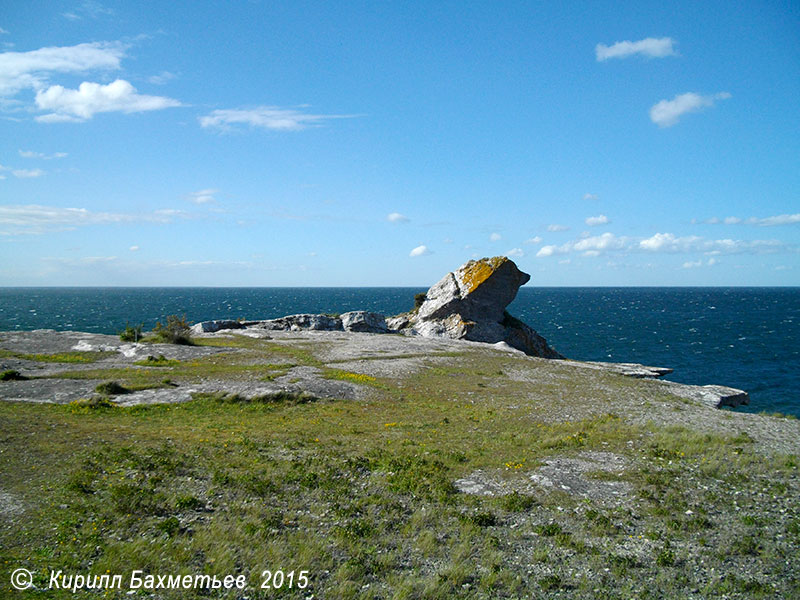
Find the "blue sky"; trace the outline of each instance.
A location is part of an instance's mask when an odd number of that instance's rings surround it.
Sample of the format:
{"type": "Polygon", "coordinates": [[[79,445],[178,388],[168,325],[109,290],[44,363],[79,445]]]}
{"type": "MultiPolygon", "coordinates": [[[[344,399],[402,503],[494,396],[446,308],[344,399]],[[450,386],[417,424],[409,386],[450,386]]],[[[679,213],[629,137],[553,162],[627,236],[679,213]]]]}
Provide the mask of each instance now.
{"type": "Polygon", "coordinates": [[[0,285],[427,286],[470,258],[506,254],[532,275],[532,285],[800,285],[800,8],[793,2],[556,3],[532,2],[127,2],[0,0],[0,285]]]}

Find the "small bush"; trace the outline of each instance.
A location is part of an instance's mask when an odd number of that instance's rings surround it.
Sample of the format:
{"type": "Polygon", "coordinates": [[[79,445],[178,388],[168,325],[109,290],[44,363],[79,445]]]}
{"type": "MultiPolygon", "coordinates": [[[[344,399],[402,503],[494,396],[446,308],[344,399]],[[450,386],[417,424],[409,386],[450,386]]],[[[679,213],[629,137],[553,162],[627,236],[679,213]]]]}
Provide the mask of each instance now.
{"type": "Polygon", "coordinates": [[[119,335],[121,341],[130,342],[137,342],[141,340],[143,336],[142,334],[143,324],[132,326],[126,322],[126,328],[119,335]]]}
{"type": "Polygon", "coordinates": [[[414,310],[419,310],[419,308],[428,298],[425,294],[424,292],[419,292],[421,293],[415,295],[414,298],[414,310]]]}
{"type": "Polygon", "coordinates": [[[142,366],[164,367],[177,365],[180,361],[176,360],[168,359],[162,354],[157,355],[159,356],[148,355],[145,359],[140,361],[136,361],[134,364],[142,366]]]}
{"type": "Polygon", "coordinates": [[[557,575],[553,574],[540,578],[538,582],[543,591],[553,591],[561,588],[562,584],[561,578],[557,575]]]}
{"type": "Polygon", "coordinates": [[[116,406],[107,396],[101,395],[98,395],[87,398],[83,398],[69,402],[69,405],[74,409],[98,409],[111,408],[116,406]]]}
{"type": "Polygon", "coordinates": [[[177,497],[175,505],[178,510],[195,510],[203,506],[202,501],[196,497],[192,495],[185,495],[177,497]]]}
{"type": "Polygon", "coordinates": [[[503,509],[509,512],[524,512],[531,508],[537,504],[536,500],[532,496],[521,494],[515,491],[510,494],[502,496],[500,500],[500,504],[503,509]]]}
{"type": "Polygon", "coordinates": [[[676,561],[676,557],[669,544],[666,544],[664,548],[660,551],[656,557],[656,565],[664,567],[673,566],[676,561]]]}
{"type": "Polygon", "coordinates": [[[547,537],[552,537],[564,532],[560,524],[554,522],[544,525],[540,525],[535,528],[535,531],[540,535],[547,537]]]}
{"type": "Polygon", "coordinates": [[[0,381],[25,380],[29,379],[22,375],[16,370],[6,370],[0,373],[0,381]]]}
{"type": "Polygon", "coordinates": [[[170,537],[174,535],[179,531],[180,527],[180,522],[176,517],[172,516],[172,517],[167,518],[157,524],[156,527],[170,537]]]}
{"type": "Polygon", "coordinates": [[[461,518],[464,522],[472,524],[478,527],[488,527],[497,525],[498,521],[496,515],[487,511],[482,511],[472,514],[462,515],[461,518]]]}
{"type": "Polygon", "coordinates": [[[198,399],[211,399],[224,404],[286,404],[291,405],[300,404],[304,404],[317,401],[318,397],[308,392],[298,391],[279,390],[274,392],[249,397],[234,393],[217,392],[215,393],[199,393],[193,394],[193,398],[198,399]]]}
{"type": "Polygon", "coordinates": [[[129,393],[131,390],[122,386],[122,385],[115,381],[111,381],[102,383],[95,387],[95,391],[102,395],[107,396],[111,396],[125,394],[129,393]]]}
{"type": "Polygon", "coordinates": [[[166,325],[158,321],[153,331],[156,342],[169,343],[181,345],[192,345],[193,343],[190,334],[189,324],[186,320],[185,316],[181,317],[174,315],[169,315],[166,320],[166,325]]]}

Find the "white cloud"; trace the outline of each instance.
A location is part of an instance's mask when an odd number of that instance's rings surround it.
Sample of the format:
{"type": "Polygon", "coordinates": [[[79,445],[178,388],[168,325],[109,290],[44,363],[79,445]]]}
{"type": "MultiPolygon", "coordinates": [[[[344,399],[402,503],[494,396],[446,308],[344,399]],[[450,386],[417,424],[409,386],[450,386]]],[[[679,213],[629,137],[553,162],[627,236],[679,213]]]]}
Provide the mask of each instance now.
{"type": "Polygon", "coordinates": [[[116,42],[93,42],[64,47],[47,47],[27,52],[8,52],[0,53],[0,96],[12,96],[24,89],[41,90],[46,84],[49,73],[79,73],[97,69],[108,70],[120,69],[120,60],[124,56],[125,46],[116,42]]]}
{"type": "Polygon", "coordinates": [[[138,94],[135,88],[127,80],[118,79],[107,85],[90,82],[82,82],[77,90],[68,89],[58,85],[52,86],[45,90],[38,91],[36,95],[36,103],[39,109],[55,111],[53,113],[37,117],[39,122],[83,121],[92,118],[94,114],[104,112],[116,112],[133,113],[181,106],[180,102],[171,98],[138,94]]]}
{"type": "Polygon", "coordinates": [[[648,38],[634,42],[630,41],[625,41],[617,42],[610,46],[599,43],[595,49],[597,61],[603,61],[614,58],[624,58],[638,54],[651,58],[659,58],[676,55],[674,48],[675,40],[669,37],[662,38],[648,38]]]}
{"type": "Polygon", "coordinates": [[[9,31],[6,30],[1,27],[0,28],[0,34],[9,34],[9,31]]]}
{"type": "Polygon", "coordinates": [[[661,251],[666,252],[673,252],[690,251],[696,248],[697,244],[703,240],[697,236],[677,237],[671,233],[657,233],[652,236],[639,242],[639,247],[644,250],[657,252],[661,251]]]}
{"type": "Polygon", "coordinates": [[[62,13],[62,16],[73,21],[82,20],[86,18],[96,19],[102,16],[109,16],[114,14],[114,11],[93,0],[86,0],[76,7],[71,12],[62,13]]]}
{"type": "Polygon", "coordinates": [[[520,248],[513,248],[505,253],[505,256],[510,257],[522,257],[525,255],[524,251],[520,248]]]}
{"type": "Polygon", "coordinates": [[[587,193],[582,196],[583,200],[597,200],[600,198],[595,194],[587,193]]]}
{"type": "Polygon", "coordinates": [[[501,240],[502,238],[501,234],[500,234],[496,232],[492,232],[489,237],[490,241],[495,242],[501,240]]]}
{"type": "Polygon", "coordinates": [[[51,231],[70,230],[81,226],[100,225],[139,221],[143,222],[168,223],[177,218],[188,218],[188,214],[182,211],[167,209],[158,210],[151,213],[137,214],[98,212],[91,211],[84,208],[67,208],[38,205],[9,205],[0,207],[0,235],[29,234],[41,234],[51,231]]]}
{"type": "Polygon", "coordinates": [[[550,232],[561,232],[566,231],[570,228],[567,226],[562,225],[558,224],[551,224],[547,226],[547,231],[550,232]]]}
{"type": "MultiPolygon", "coordinates": [[[[685,253],[701,253],[707,256],[714,256],[734,254],[758,254],[782,252],[797,252],[798,248],[777,240],[753,240],[707,239],[697,236],[678,237],[672,233],[658,233],[646,239],[637,238],[618,237],[608,232],[598,236],[587,236],[559,245],[545,245],[537,252],[536,257],[547,257],[560,254],[579,253],[586,257],[598,256],[608,252],[685,253]]],[[[717,258],[712,258],[706,263],[709,267],[717,262],[717,258]]]]}
{"type": "Polygon", "coordinates": [[[671,233],[658,233],[651,237],[638,242],[638,249],[653,252],[681,253],[702,252],[708,255],[733,254],[747,253],[754,254],[772,253],[782,251],[788,251],[793,248],[777,240],[744,240],[722,239],[710,240],[695,236],[678,237],[671,233]]]}
{"type": "Polygon", "coordinates": [[[677,95],[671,100],[662,100],[653,106],[649,112],[652,122],[663,128],[669,127],[675,125],[683,115],[692,112],[696,112],[704,108],[713,106],[715,101],[731,98],[730,94],[726,92],[722,92],[711,96],[704,96],[691,92],[679,95],[677,95]]]}
{"type": "Polygon", "coordinates": [[[28,150],[26,151],[19,149],[19,155],[24,158],[29,158],[47,160],[63,158],[69,155],[64,152],[57,152],[49,155],[42,153],[28,150]]]}
{"type": "Polygon", "coordinates": [[[426,255],[431,254],[431,252],[426,245],[420,245],[411,250],[409,254],[410,257],[417,257],[426,255]]]}
{"type": "Polygon", "coordinates": [[[597,216],[593,217],[589,217],[585,219],[585,223],[589,226],[594,226],[608,224],[610,221],[607,216],[601,214],[597,216]]]}
{"type": "Polygon", "coordinates": [[[41,169],[17,169],[12,171],[13,175],[18,178],[36,178],[44,175],[46,173],[41,169]]]}
{"type": "Polygon", "coordinates": [[[763,218],[758,219],[754,218],[747,219],[747,224],[753,224],[761,226],[771,226],[793,224],[800,223],[800,213],[794,214],[786,214],[763,218]]]}
{"type": "Polygon", "coordinates": [[[624,247],[626,242],[626,238],[619,238],[611,233],[607,232],[597,236],[587,237],[571,244],[571,248],[576,251],[581,252],[603,251],[615,249],[620,249],[624,247]]]}
{"type": "Polygon", "coordinates": [[[148,82],[155,85],[162,85],[175,78],[176,75],[168,71],[163,71],[157,75],[152,76],[148,78],[148,82]]]}
{"type": "Polygon", "coordinates": [[[212,203],[216,201],[214,195],[220,191],[216,189],[204,189],[190,194],[190,199],[193,203],[198,204],[203,204],[212,203]]]}
{"type": "Polygon", "coordinates": [[[116,262],[118,260],[116,256],[92,256],[88,257],[75,258],[59,257],[42,257],[40,260],[47,263],[57,264],[63,267],[82,267],[94,265],[102,265],[116,262]]]}
{"type": "Polygon", "coordinates": [[[683,263],[682,268],[686,269],[697,268],[705,266],[709,267],[713,266],[718,263],[717,259],[711,258],[704,262],[702,260],[692,261],[688,261],[683,263]]]}
{"type": "Polygon", "coordinates": [[[134,246],[130,246],[129,251],[134,252],[141,250],[139,249],[141,248],[137,245],[132,245],[134,246]]]}
{"type": "Polygon", "coordinates": [[[216,128],[222,130],[229,130],[234,125],[246,125],[270,130],[289,131],[295,131],[318,125],[327,119],[350,118],[357,115],[322,115],[305,113],[295,109],[287,109],[271,106],[263,106],[250,109],[228,109],[214,110],[208,115],[199,117],[199,122],[203,128],[216,128]]]}
{"type": "Polygon", "coordinates": [[[745,219],[737,217],[731,216],[721,219],[717,217],[707,219],[702,223],[711,224],[718,224],[733,225],[742,224],[760,226],[775,226],[796,224],[800,223],[800,212],[793,214],[784,214],[761,218],[753,217],[745,219]]]}
{"type": "Polygon", "coordinates": [[[537,244],[542,242],[543,241],[541,237],[540,236],[536,236],[534,237],[524,241],[525,244],[537,244]]]}
{"type": "Polygon", "coordinates": [[[403,214],[396,212],[394,212],[387,215],[387,220],[394,223],[405,223],[411,220],[403,214]]]}

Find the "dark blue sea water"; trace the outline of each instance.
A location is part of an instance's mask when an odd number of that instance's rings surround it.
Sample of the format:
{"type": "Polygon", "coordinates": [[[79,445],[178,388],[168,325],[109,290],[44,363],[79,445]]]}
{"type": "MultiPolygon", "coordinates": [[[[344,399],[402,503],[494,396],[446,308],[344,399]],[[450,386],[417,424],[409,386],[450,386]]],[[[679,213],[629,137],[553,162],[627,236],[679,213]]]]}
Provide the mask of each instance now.
{"type": "MultiPolygon", "coordinates": [[[[800,416],[800,288],[527,288],[522,288],[508,311],[537,329],[560,353],[574,359],[641,363],[675,368],[670,380],[696,384],[722,384],[747,390],[751,396],[750,411],[776,411],[800,416]]],[[[370,310],[390,315],[408,310],[420,288],[0,288],[0,330],[48,328],[116,334],[128,323],[143,323],[146,330],[169,314],[186,315],[190,322],[222,318],[268,319],[294,313],[316,313],[370,310]]]]}

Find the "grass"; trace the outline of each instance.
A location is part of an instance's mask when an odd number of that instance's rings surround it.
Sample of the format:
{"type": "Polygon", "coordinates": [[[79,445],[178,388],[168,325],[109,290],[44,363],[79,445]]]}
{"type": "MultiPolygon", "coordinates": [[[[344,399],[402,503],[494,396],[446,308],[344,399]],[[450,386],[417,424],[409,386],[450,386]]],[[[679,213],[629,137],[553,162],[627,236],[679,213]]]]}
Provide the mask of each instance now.
{"type": "Polygon", "coordinates": [[[76,351],[57,353],[44,354],[40,353],[34,354],[23,353],[0,349],[0,358],[15,358],[39,362],[56,363],[92,363],[118,354],[112,351],[76,351]]]}
{"type": "Polygon", "coordinates": [[[156,367],[169,367],[179,365],[180,361],[173,359],[166,359],[163,354],[156,355],[158,356],[148,355],[145,359],[134,362],[134,365],[156,367]]]}
{"type": "MultiPolygon", "coordinates": [[[[464,353],[446,367],[439,362],[398,381],[325,367],[308,344],[294,346],[234,336],[212,340],[231,351],[153,368],[92,369],[72,372],[69,377],[103,380],[91,398],[64,406],[0,402],[2,491],[25,508],[24,518],[11,519],[0,531],[0,595],[23,598],[8,587],[11,568],[30,568],[37,586],[47,586],[47,569],[86,573],[128,573],[135,567],[151,573],[244,574],[253,588],[247,597],[393,598],[652,597],[741,597],[797,597],[800,587],[796,566],[800,542],[797,457],[760,455],[750,436],[631,421],[620,410],[621,398],[639,393],[641,382],[598,373],[576,375],[557,364],[530,363],[530,369],[547,369],[547,376],[533,386],[512,379],[517,359],[464,353]],[[588,481],[621,481],[630,486],[629,496],[616,504],[533,486],[529,478],[548,458],[581,456],[588,451],[612,452],[627,459],[624,473],[589,472],[588,481]],[[324,375],[370,388],[366,401],[330,400],[287,391],[248,399],[225,391],[225,381],[261,378],[288,371],[293,365],[322,366],[324,375]],[[182,385],[201,378],[219,378],[221,390],[180,404],[118,407],[112,398],[143,385],[163,385],[165,375],[182,385]],[[453,482],[480,470],[514,492],[496,497],[460,494],[453,482]],[[260,590],[262,570],[309,571],[309,589],[260,590]],[[593,409],[580,416],[558,416],[583,402],[593,409]]],[[[200,598],[199,592],[183,591],[163,597],[200,598]]],[[[52,591],[52,598],[74,597],[70,592],[52,591]]]]}

